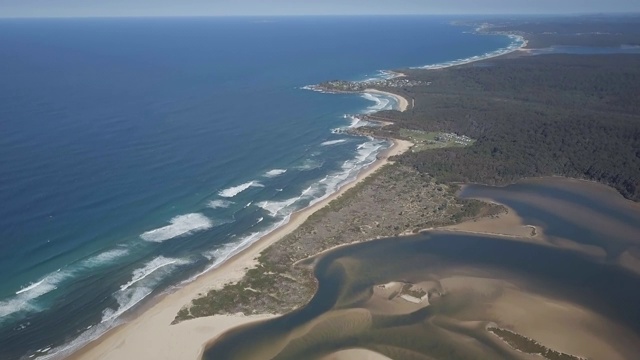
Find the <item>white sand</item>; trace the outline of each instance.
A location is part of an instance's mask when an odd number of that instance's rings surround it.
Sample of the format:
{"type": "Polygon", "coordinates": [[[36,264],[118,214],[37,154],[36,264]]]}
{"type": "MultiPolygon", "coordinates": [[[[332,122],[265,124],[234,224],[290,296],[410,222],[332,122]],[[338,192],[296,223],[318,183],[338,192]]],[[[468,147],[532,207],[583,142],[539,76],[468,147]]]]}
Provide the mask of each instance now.
{"type": "Polygon", "coordinates": [[[350,349],[336,352],[330,355],[323,358],[322,360],[390,360],[390,358],[378,353],[365,349],[350,349]]]}
{"type": "Polygon", "coordinates": [[[398,104],[398,110],[401,112],[407,111],[409,104],[406,98],[397,94],[392,93],[378,90],[374,89],[365,89],[364,92],[366,93],[370,93],[374,94],[383,95],[395,98],[398,104]]]}
{"type": "Polygon", "coordinates": [[[159,299],[148,309],[129,322],[110,331],[99,339],[72,355],[72,359],[110,360],[133,359],[195,359],[200,357],[206,343],[233,327],[262,319],[270,318],[277,315],[244,316],[240,315],[230,316],[214,316],[187,321],[174,325],[170,325],[179,310],[196,298],[214,288],[219,288],[228,282],[240,280],[247,270],[255,265],[255,258],[265,249],[296,229],[312,214],[320,209],[387,163],[389,156],[398,155],[408,150],[412,145],[409,141],[394,140],[394,145],[378,158],[380,159],[361,172],[356,180],[326,199],[293,215],[289,223],[261,239],[244,251],[230,259],[219,267],[201,276],[193,282],[174,292],[159,299]]]}

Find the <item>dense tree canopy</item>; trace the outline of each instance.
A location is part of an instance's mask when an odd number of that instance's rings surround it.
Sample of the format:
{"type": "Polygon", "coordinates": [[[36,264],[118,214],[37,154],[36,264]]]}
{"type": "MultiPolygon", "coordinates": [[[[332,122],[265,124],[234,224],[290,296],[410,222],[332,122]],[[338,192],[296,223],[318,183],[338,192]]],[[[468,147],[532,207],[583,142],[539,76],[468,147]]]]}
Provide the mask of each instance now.
{"type": "Polygon", "coordinates": [[[408,87],[400,90],[403,95],[415,99],[415,108],[404,113],[390,112],[381,115],[393,118],[396,123],[389,131],[405,128],[418,130],[455,132],[477,139],[474,145],[466,148],[450,148],[405,154],[400,161],[417,169],[434,175],[443,181],[465,181],[489,183],[507,183],[526,176],[558,175],[590,179],[613,186],[626,197],[636,201],[640,201],[640,55],[541,55],[487,60],[469,65],[438,70],[408,70],[409,77],[431,83],[426,86],[408,87]]]}

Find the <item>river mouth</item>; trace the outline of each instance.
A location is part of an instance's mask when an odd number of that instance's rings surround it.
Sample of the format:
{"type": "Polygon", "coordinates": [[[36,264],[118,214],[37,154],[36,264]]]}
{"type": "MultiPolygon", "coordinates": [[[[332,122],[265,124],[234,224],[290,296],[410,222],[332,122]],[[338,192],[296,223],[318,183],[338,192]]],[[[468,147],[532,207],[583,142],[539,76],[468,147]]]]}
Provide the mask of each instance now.
{"type": "Polygon", "coordinates": [[[340,359],[346,350],[374,352],[392,359],[520,359],[529,356],[490,329],[503,329],[535,341],[548,349],[577,358],[628,359],[640,351],[640,278],[637,267],[640,236],[640,213],[636,204],[627,202],[603,186],[574,180],[550,178],[530,180],[502,188],[473,185],[464,188],[460,196],[486,199],[507,205],[518,216],[519,226],[530,230],[519,234],[502,231],[500,219],[485,229],[487,233],[463,228],[428,231],[417,235],[377,240],[334,249],[315,258],[314,271],[319,283],[318,292],[307,306],[279,318],[229,331],[211,344],[205,351],[204,358],[340,359]]]}

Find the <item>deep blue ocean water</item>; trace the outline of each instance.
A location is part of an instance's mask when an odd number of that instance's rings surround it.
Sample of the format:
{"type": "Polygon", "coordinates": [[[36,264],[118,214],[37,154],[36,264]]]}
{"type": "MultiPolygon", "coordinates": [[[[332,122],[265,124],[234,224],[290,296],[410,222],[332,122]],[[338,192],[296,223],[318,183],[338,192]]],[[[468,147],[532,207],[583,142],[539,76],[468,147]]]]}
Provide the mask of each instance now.
{"type": "Polygon", "coordinates": [[[299,18],[49,19],[0,21],[0,289],[0,359],[51,353],[86,342],[118,323],[127,312],[172,285],[186,281],[217,264],[286,221],[291,213],[332,193],[351,180],[388,145],[385,141],[332,133],[332,129],[354,125],[342,115],[393,108],[392,99],[318,93],[300,88],[331,79],[358,80],[381,76],[379,70],[444,63],[483,55],[512,45],[514,40],[503,36],[474,35],[466,28],[449,25],[451,19],[435,17],[309,17],[299,18]]]}

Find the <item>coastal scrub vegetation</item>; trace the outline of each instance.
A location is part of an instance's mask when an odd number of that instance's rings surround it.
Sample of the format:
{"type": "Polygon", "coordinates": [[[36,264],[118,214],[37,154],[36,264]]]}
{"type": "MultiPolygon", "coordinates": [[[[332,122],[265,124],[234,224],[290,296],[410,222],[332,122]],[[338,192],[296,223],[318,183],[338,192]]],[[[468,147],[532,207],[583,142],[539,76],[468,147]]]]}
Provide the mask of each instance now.
{"type": "Polygon", "coordinates": [[[537,354],[548,360],[584,360],[583,358],[553,350],[548,348],[534,340],[509,330],[495,327],[489,327],[487,330],[494,334],[513,348],[528,354],[537,354]]]}
{"type": "Polygon", "coordinates": [[[249,270],[240,282],[227,284],[221,289],[216,289],[195,300],[177,314],[174,323],[193,318],[218,314],[233,314],[241,312],[245,315],[288,312],[307,303],[315,292],[317,284],[309,268],[294,263],[338,245],[369,240],[375,238],[396,236],[406,232],[416,232],[421,229],[452,224],[467,219],[504,212],[503,207],[474,200],[461,200],[456,198],[457,187],[437,183],[432,177],[401,164],[389,164],[367,178],[313,214],[297,229],[265,250],[259,257],[257,266],[249,270]]]}

